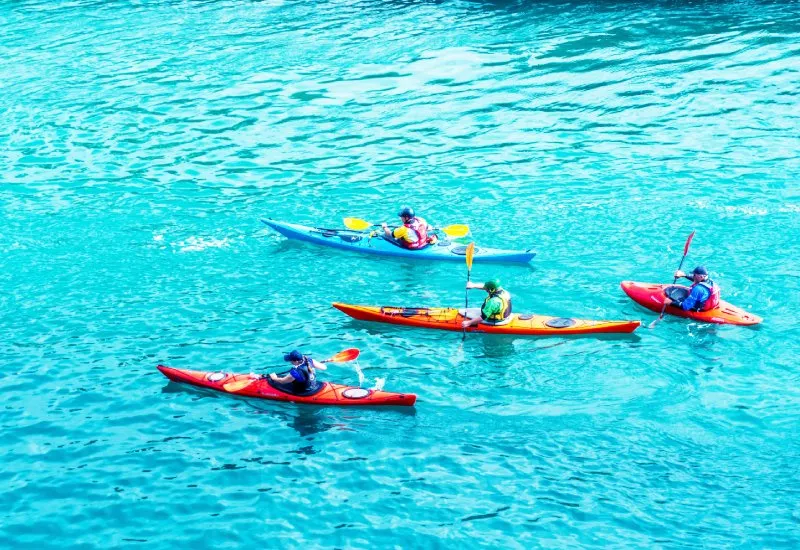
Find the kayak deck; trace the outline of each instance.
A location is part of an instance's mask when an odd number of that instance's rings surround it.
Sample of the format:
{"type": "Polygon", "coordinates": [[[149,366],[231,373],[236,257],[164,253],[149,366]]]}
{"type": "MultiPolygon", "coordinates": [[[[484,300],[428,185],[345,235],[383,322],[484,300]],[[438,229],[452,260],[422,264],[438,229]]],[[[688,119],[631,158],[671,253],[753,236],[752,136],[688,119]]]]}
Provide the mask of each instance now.
{"type": "MultiPolygon", "coordinates": [[[[760,324],[763,319],[725,301],[721,301],[716,308],[706,311],[687,311],[670,305],[666,307],[665,313],[675,316],[693,319],[704,322],[719,324],[731,324],[745,326],[760,324]]],[[[682,288],[688,291],[689,287],[683,285],[669,284],[645,283],[630,281],[623,281],[620,286],[627,295],[638,304],[651,310],[660,313],[664,305],[666,297],[665,290],[674,287],[682,288]]]]}
{"type": "MultiPolygon", "coordinates": [[[[377,255],[428,260],[465,262],[466,246],[443,238],[438,244],[434,244],[418,250],[405,249],[390,242],[379,236],[372,237],[370,232],[362,232],[345,229],[335,229],[317,228],[267,219],[261,219],[263,223],[288,238],[339,249],[377,255]]],[[[530,250],[521,251],[498,249],[486,247],[476,247],[473,261],[485,263],[529,263],[536,254],[530,250]]]]}
{"type": "Polygon", "coordinates": [[[219,371],[198,371],[174,368],[159,364],[156,368],[172,381],[210,389],[237,396],[288,402],[322,405],[361,406],[413,406],[416,400],[416,395],[382,391],[325,382],[321,390],[309,396],[299,396],[281,391],[273,387],[266,378],[251,374],[236,374],[219,371]],[[228,391],[227,387],[236,389],[228,391]]]}
{"type": "MultiPolygon", "coordinates": [[[[631,333],[640,325],[640,321],[602,321],[566,318],[538,315],[513,314],[511,322],[500,325],[494,325],[482,323],[476,326],[467,328],[467,332],[545,336],[574,335],[613,333],[631,333]]],[[[455,331],[464,331],[461,324],[466,318],[455,308],[411,308],[382,306],[363,306],[338,303],[333,303],[334,307],[357,320],[377,322],[425,328],[455,331]]]]}

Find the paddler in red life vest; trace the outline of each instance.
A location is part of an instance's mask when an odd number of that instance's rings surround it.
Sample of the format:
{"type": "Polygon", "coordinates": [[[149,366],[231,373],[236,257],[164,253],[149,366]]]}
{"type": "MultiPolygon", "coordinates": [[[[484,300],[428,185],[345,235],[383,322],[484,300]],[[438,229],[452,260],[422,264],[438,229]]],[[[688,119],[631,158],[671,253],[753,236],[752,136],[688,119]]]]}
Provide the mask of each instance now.
{"type": "Polygon", "coordinates": [[[681,300],[674,300],[667,296],[665,302],[669,305],[683,309],[685,311],[707,311],[718,306],[720,301],[720,292],[718,287],[713,281],[709,279],[707,269],[703,266],[697,266],[689,275],[680,270],[676,271],[674,275],[675,278],[687,278],[693,281],[688,296],[681,300]]]}
{"type": "Polygon", "coordinates": [[[477,283],[467,282],[466,289],[481,289],[487,292],[488,295],[480,308],[470,308],[464,311],[464,316],[468,319],[462,322],[462,327],[466,328],[471,326],[475,326],[481,323],[487,324],[498,325],[511,321],[512,306],[511,295],[507,291],[502,288],[499,280],[495,278],[483,283],[477,283]]]}
{"type": "Polygon", "coordinates": [[[415,216],[414,209],[404,206],[398,214],[402,221],[402,225],[394,229],[389,228],[387,224],[383,222],[382,227],[384,231],[384,238],[403,248],[414,250],[423,248],[436,242],[436,238],[433,234],[430,238],[428,234],[432,229],[423,218],[415,216]]]}
{"type": "Polygon", "coordinates": [[[276,384],[283,386],[278,388],[290,393],[301,395],[313,392],[319,388],[319,382],[317,382],[315,373],[316,369],[326,370],[327,366],[303,354],[299,350],[294,350],[289,353],[284,355],[284,361],[290,362],[293,366],[284,376],[280,376],[275,373],[269,373],[270,380],[276,384]]]}

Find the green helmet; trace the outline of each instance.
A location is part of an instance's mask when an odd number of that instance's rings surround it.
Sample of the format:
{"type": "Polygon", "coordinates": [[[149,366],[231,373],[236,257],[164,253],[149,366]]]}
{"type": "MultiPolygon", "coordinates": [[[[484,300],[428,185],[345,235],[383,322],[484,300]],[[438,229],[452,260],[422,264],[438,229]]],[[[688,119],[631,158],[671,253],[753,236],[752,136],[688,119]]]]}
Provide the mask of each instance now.
{"type": "Polygon", "coordinates": [[[495,291],[501,288],[501,284],[499,278],[492,278],[484,283],[484,289],[491,292],[495,291]]]}

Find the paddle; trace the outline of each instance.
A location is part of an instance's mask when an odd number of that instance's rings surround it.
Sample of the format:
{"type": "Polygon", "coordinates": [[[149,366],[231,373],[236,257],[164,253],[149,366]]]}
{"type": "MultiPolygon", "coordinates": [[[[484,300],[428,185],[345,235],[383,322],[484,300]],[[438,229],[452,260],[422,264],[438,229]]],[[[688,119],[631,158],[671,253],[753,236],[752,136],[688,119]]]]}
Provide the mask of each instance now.
{"type": "MultiPolygon", "coordinates": [[[[321,361],[323,363],[340,363],[352,361],[359,356],[360,352],[357,348],[350,348],[344,350],[325,360],[321,361]]],[[[223,385],[223,390],[230,392],[240,391],[259,379],[247,378],[247,379],[230,382],[223,385]]]]}
{"type": "MultiPolygon", "coordinates": [[[[380,227],[378,224],[372,224],[365,220],[357,218],[348,217],[344,219],[344,225],[349,229],[356,231],[364,231],[371,228],[380,227]]],[[[439,230],[445,233],[448,237],[455,238],[459,238],[467,236],[470,230],[467,225],[459,224],[453,224],[437,230],[439,230]]]]}
{"type": "MultiPolygon", "coordinates": [[[[474,252],[475,246],[473,241],[467,247],[465,256],[467,268],[467,284],[469,284],[471,276],[471,270],[473,262],[474,252]]],[[[468,306],[468,302],[469,288],[465,288],[465,319],[467,312],[468,306]]],[[[466,326],[463,329],[462,342],[466,337],[466,326]]]]}
{"type": "MultiPolygon", "coordinates": [[[[695,234],[695,231],[692,232],[687,239],[685,245],[683,255],[678,270],[681,270],[682,266],[687,255],[689,250],[690,244],[695,234]]],[[[656,325],[664,316],[667,305],[667,302],[665,301],[660,314],[658,318],[652,322],[649,326],[650,329],[654,328],[656,325]]],[[[676,283],[678,278],[674,277],[672,285],[676,283]]]]}

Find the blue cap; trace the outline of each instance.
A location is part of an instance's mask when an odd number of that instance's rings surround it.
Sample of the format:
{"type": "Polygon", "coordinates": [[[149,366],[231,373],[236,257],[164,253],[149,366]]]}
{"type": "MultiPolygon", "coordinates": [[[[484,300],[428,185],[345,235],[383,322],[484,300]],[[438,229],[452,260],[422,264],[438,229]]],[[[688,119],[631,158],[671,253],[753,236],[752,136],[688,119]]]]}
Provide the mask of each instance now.
{"type": "Polygon", "coordinates": [[[702,275],[707,276],[708,274],[707,269],[703,266],[698,266],[696,267],[695,267],[692,273],[698,275],[702,275]]]}
{"type": "Polygon", "coordinates": [[[296,350],[294,350],[289,353],[284,355],[284,361],[301,361],[303,360],[303,356],[300,351],[296,350]]]}

